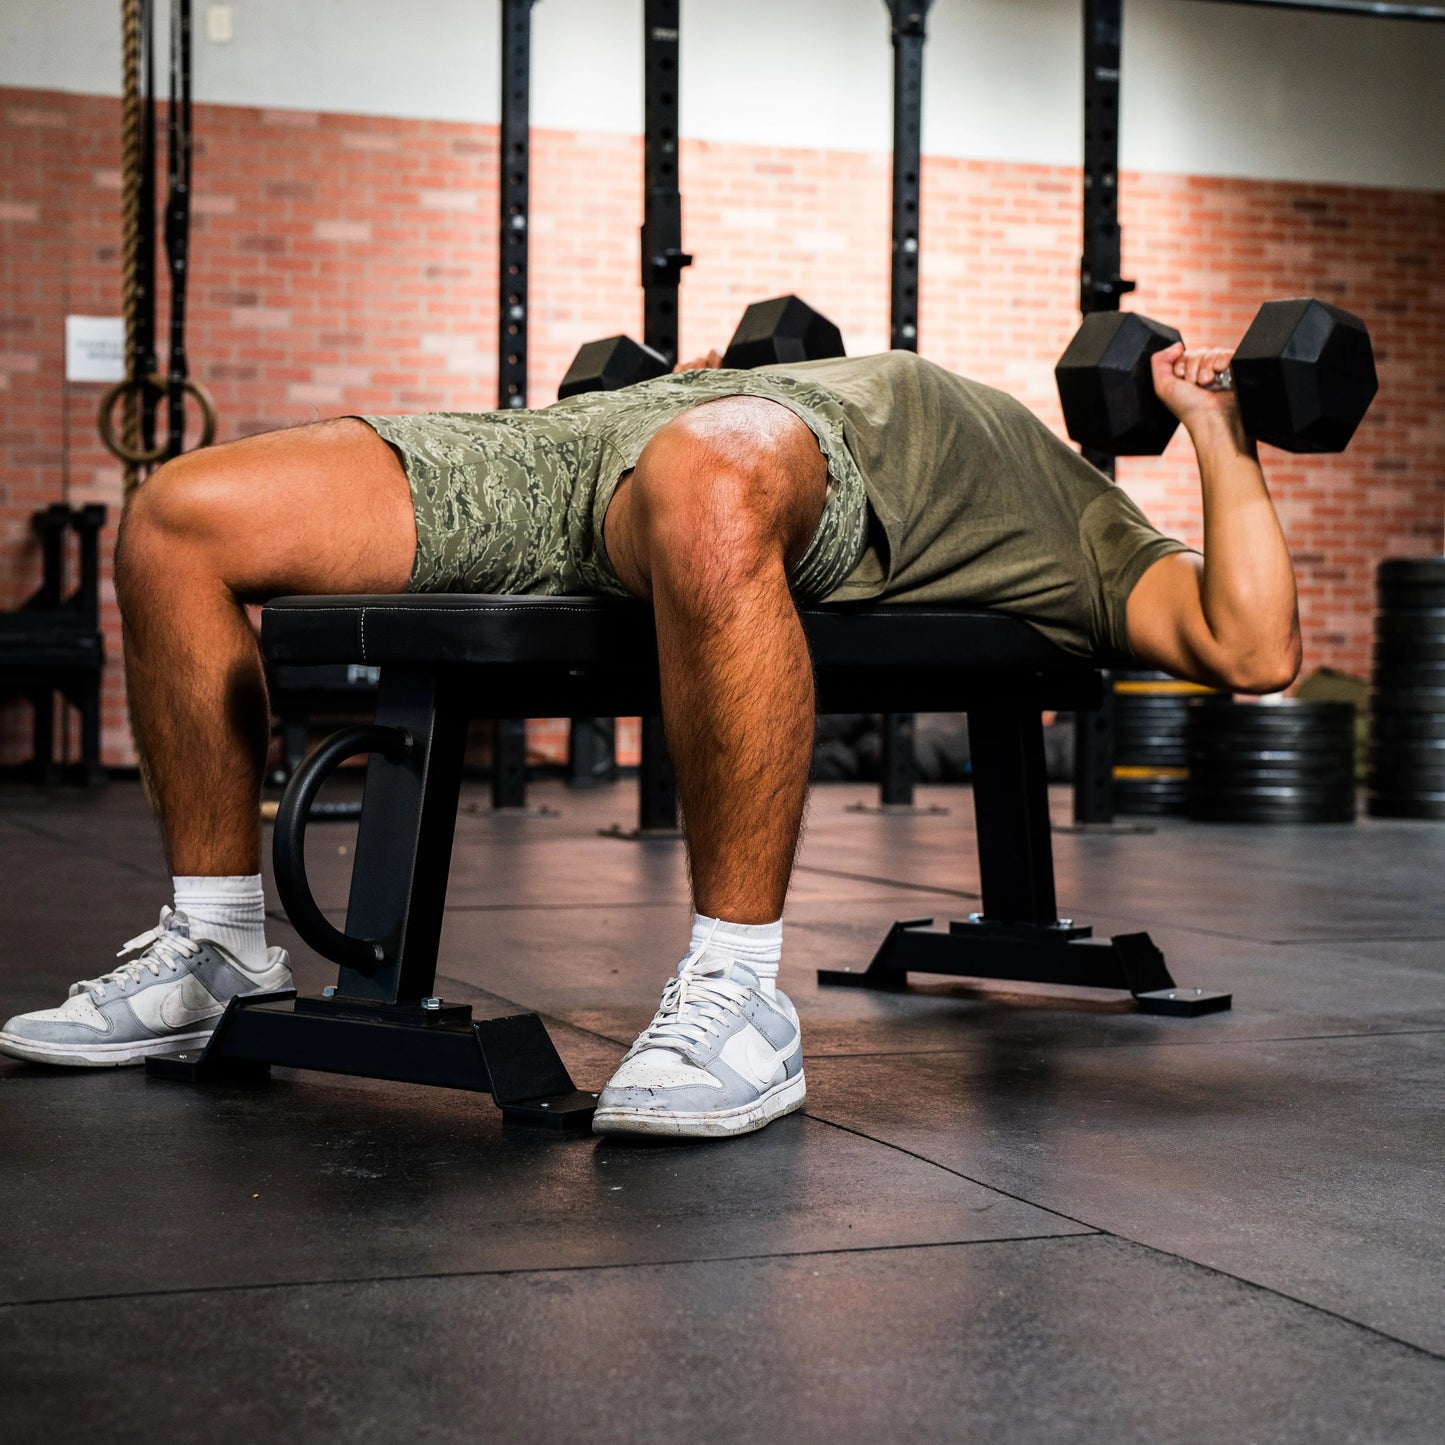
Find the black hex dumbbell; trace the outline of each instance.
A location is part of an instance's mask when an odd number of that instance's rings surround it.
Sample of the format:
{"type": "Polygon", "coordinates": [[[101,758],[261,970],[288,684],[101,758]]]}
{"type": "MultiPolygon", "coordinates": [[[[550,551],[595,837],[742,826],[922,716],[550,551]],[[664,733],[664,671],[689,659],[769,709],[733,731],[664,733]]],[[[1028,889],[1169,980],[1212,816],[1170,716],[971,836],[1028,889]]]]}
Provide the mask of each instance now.
{"type": "Polygon", "coordinates": [[[673,369],[661,353],[625,335],[618,335],[584,343],[573,359],[558,388],[558,399],[586,392],[615,390],[667,374],[673,369]]]}
{"type": "MultiPolygon", "coordinates": [[[[846,354],[840,331],[834,323],[796,296],[789,295],[749,305],[723,356],[724,368],[750,368],[769,364],[840,357],[846,354]]],[[[662,354],[625,336],[614,336],[582,345],[558,388],[559,398],[599,390],[613,390],[664,375],[672,369],[662,354]]]]}
{"type": "Polygon", "coordinates": [[[767,365],[842,357],[846,354],[840,330],[835,324],[794,294],[751,304],[746,310],[723,356],[722,365],[726,368],[752,368],[767,365]]]}
{"type": "MultiPolygon", "coordinates": [[[[1345,448],[1379,388],[1368,330],[1358,317],[1314,298],[1265,302],[1232,356],[1229,367],[1211,389],[1236,390],[1244,430],[1253,438],[1296,453],[1338,452],[1345,448]]],[[[1156,455],[1164,451],[1178,423],[1154,392],[1150,363],[1152,354],[1182,340],[1179,332],[1138,313],[1096,312],[1087,316],[1056,366],[1056,378],[1069,436],[1086,448],[1113,455],[1156,455]]]]}

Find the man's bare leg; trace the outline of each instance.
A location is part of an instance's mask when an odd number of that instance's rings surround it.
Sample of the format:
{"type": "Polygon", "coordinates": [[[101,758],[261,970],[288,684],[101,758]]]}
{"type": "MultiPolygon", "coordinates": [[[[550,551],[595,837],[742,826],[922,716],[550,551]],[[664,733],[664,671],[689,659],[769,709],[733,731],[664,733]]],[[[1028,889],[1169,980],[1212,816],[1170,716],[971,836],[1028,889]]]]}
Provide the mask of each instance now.
{"type": "Polygon", "coordinates": [[[802,1105],[805,1088],[797,1013],[776,984],[782,946],[781,915],[802,822],[814,719],[811,661],[787,584],[787,569],[802,556],[818,524],[826,495],[826,466],[809,429],[782,406],[756,398],[735,398],[701,406],[660,430],[608,510],[605,534],[609,556],[628,589],[653,603],[658,637],[664,721],[677,776],[697,912],[689,951],[664,989],[661,1006],[598,1098],[596,1131],[709,1137],[749,1132],[802,1105]]]}
{"type": "Polygon", "coordinates": [[[123,618],[127,683],[136,741],[154,788],[171,873],[179,875],[247,875],[259,872],[259,796],[269,732],[269,714],[258,644],[243,604],[286,593],[397,592],[406,587],[415,551],[415,523],[405,474],[393,450],[362,422],[347,419],[261,436],[185,455],[163,467],[134,494],[122,523],[115,574],[123,618]]]}
{"type": "Polygon", "coordinates": [[[786,580],[788,567],[803,554],[817,526],[825,498],[826,464],[807,425],[775,403],[755,398],[736,398],[700,406],[658,432],[616,494],[606,520],[607,551],[625,586],[653,604],[657,627],[664,719],[684,820],[696,908],[700,913],[741,923],[766,923],[780,917],[801,827],[814,726],[813,682],[807,646],[786,580]]]}
{"type": "Polygon", "coordinates": [[[159,926],[126,944],[127,963],[105,960],[97,975],[73,986],[60,1007],[14,1016],[0,1028],[0,1052],[39,1063],[85,1067],[130,1065],[206,1038],[230,997],[292,986],[286,950],[267,946],[259,850],[259,791],[269,731],[269,716],[259,649],[244,604],[284,592],[398,591],[407,583],[416,543],[413,515],[402,465],[386,443],[360,421],[345,420],[252,439],[188,455],[161,468],[132,498],[122,522],[115,573],[123,618],[128,684],[137,743],[152,782],[175,889],[173,907],[162,908],[159,926]]]}

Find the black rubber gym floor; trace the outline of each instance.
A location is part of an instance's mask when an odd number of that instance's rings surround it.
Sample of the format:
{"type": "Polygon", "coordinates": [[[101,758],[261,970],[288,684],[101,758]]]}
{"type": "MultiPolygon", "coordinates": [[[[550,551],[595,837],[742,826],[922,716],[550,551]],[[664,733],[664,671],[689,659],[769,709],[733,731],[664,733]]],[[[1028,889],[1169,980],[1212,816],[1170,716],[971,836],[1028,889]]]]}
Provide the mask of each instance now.
{"type": "MultiPolygon", "coordinates": [[[[1234,990],[1234,1011],[1190,1020],[1141,1016],[1123,1002],[1021,987],[1007,999],[940,982],[901,996],[816,987],[817,966],[863,965],[895,918],[960,916],[978,905],[967,789],[921,790],[947,817],[849,813],[864,787],[818,788],[789,914],[784,980],[805,1021],[807,1109],[745,1139],[713,1144],[604,1143],[503,1129],[488,1097],[279,1070],[269,1088],[196,1090],[129,1070],[76,1074],[0,1062],[0,1437],[8,1442],[200,1440],[365,1441],[1439,1441],[1445,1388],[1445,825],[1362,820],[1354,826],[1263,828],[1162,822],[1154,834],[1055,837],[1062,911],[1106,933],[1150,929],[1182,984],[1234,990]]],[[[485,1013],[540,1010],[579,1086],[597,1088],[653,1007],[688,926],[680,847],[597,837],[635,808],[630,784],[583,794],[545,783],[531,793],[553,816],[500,817],[470,788],[459,826],[438,990],[485,1013]]],[[[139,788],[122,782],[99,794],[0,793],[4,939],[0,1014],[57,1003],[72,979],[104,971],[119,943],[153,924],[168,882],[139,788]]],[[[318,898],[340,916],[352,830],[316,824],[310,845],[318,898]]],[[[297,948],[298,983],[317,990],[333,970],[297,948]]]]}

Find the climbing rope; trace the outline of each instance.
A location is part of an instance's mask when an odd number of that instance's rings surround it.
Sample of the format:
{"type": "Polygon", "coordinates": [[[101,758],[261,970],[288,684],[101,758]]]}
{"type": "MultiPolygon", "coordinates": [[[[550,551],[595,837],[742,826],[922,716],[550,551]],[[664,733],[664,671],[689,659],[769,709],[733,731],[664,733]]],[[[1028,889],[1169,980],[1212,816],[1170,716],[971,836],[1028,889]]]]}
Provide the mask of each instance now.
{"type": "Polygon", "coordinates": [[[185,307],[190,219],[191,113],[190,0],[172,0],[168,125],[168,189],[165,224],[165,243],[171,283],[168,376],[158,376],[154,346],[154,229],[153,0],[121,0],[122,48],[122,306],[125,324],[126,376],[102,394],[97,421],[103,443],[122,463],[126,497],[155,463],[179,455],[184,443],[184,399],[189,393],[202,412],[199,446],[208,446],[215,436],[216,410],[208,390],[188,376],[185,342],[185,307]],[[164,442],[154,442],[155,404],[163,396],[167,404],[167,434],[164,442]],[[123,400],[120,436],[115,433],[114,416],[117,400],[123,400]],[[142,50],[145,56],[146,80],[144,99],[141,82],[142,50]]]}

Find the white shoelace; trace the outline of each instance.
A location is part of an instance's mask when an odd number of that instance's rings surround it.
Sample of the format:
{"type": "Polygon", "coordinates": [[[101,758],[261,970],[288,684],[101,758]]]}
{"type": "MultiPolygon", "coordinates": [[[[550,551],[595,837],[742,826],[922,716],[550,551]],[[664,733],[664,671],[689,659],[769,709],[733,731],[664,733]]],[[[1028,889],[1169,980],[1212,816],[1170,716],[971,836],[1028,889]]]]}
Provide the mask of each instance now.
{"type": "Polygon", "coordinates": [[[190,939],[184,931],[189,925],[185,915],[165,905],[161,911],[159,924],[154,928],[126,942],[115,956],[120,957],[139,949],[145,950],[140,956],[97,978],[78,982],[70,990],[72,996],[82,990],[97,993],[113,982],[124,988],[139,981],[145,971],[158,978],[162,965],[171,972],[177,971],[179,964],[201,952],[201,944],[190,939]]]}
{"type": "Polygon", "coordinates": [[[717,971],[727,966],[703,961],[705,944],[683,959],[676,974],[665,986],[660,1006],[652,1021],[640,1035],[629,1052],[629,1057],[649,1048],[667,1048],[686,1054],[737,1021],[747,1000],[750,988],[734,982],[717,971]]]}

